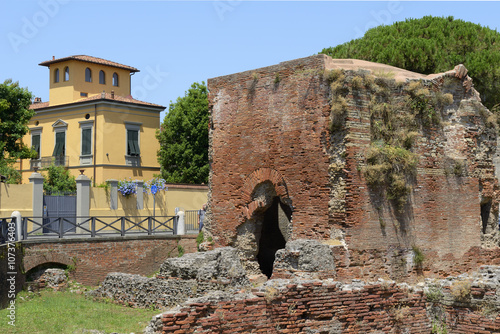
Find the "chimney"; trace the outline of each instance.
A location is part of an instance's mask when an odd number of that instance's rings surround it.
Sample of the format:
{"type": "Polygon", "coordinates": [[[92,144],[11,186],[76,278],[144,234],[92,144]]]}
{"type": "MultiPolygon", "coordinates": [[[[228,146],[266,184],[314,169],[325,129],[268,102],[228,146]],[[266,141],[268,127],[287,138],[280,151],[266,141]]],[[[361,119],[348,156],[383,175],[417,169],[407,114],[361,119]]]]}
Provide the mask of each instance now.
{"type": "Polygon", "coordinates": [[[52,56],[52,60],[55,60],[55,56],[52,56]]]}
{"type": "Polygon", "coordinates": [[[111,99],[114,99],[114,90],[112,90],[111,93],[111,99]]]}
{"type": "Polygon", "coordinates": [[[41,97],[35,97],[34,101],[35,105],[37,103],[41,103],[42,101],[41,97]]]}

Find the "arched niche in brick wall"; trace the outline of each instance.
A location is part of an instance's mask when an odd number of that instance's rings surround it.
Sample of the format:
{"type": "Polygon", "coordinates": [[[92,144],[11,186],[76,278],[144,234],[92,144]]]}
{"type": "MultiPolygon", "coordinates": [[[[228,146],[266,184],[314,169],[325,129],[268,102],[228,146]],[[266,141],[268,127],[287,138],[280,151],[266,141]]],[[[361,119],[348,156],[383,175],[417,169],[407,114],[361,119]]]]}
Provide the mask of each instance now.
{"type": "Polygon", "coordinates": [[[254,273],[262,272],[269,278],[272,274],[273,265],[276,251],[285,247],[291,233],[292,204],[284,177],[274,169],[261,167],[248,176],[244,183],[242,196],[245,203],[243,213],[245,222],[237,228],[237,242],[238,248],[243,249],[244,257],[247,261],[247,270],[254,273]]]}
{"type": "Polygon", "coordinates": [[[285,179],[278,171],[270,168],[259,168],[250,174],[245,181],[242,190],[242,198],[246,205],[244,209],[244,214],[248,220],[251,218],[255,211],[267,204],[269,205],[272,203],[264,203],[262,199],[256,193],[259,191],[258,186],[265,183],[270,183],[274,188],[276,194],[282,202],[291,206],[285,179]]]}

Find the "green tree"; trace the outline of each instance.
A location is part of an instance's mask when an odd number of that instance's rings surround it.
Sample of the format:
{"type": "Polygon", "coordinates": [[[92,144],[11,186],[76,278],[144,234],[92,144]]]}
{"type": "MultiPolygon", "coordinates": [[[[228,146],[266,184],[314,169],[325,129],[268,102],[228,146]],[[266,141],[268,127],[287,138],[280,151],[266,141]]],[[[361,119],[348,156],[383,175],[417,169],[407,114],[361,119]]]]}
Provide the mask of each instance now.
{"type": "Polygon", "coordinates": [[[26,88],[21,88],[18,83],[9,79],[0,84],[0,174],[7,176],[7,183],[21,183],[21,175],[12,165],[17,159],[34,157],[34,152],[22,142],[22,138],[29,130],[27,126],[28,122],[34,114],[34,111],[29,109],[31,103],[32,95],[26,88]]]}
{"type": "Polygon", "coordinates": [[[9,79],[0,85],[0,147],[2,155],[1,159],[11,160],[15,160],[19,158],[29,158],[33,156],[32,151],[27,146],[22,143],[22,138],[29,130],[27,124],[35,112],[29,108],[31,103],[32,95],[27,89],[19,87],[19,83],[9,79]]]}
{"type": "Polygon", "coordinates": [[[76,182],[75,177],[70,174],[68,170],[66,170],[64,166],[59,166],[51,165],[45,170],[48,174],[44,175],[44,185],[43,183],[44,192],[52,194],[63,193],[76,192],[76,182]]]}
{"type": "Polygon", "coordinates": [[[200,83],[193,83],[190,88],[186,93],[184,97],[179,97],[176,102],[170,104],[168,113],[165,118],[156,136],[160,143],[160,149],[158,152],[158,158],[161,168],[161,177],[168,183],[207,183],[209,171],[208,156],[208,120],[209,116],[208,107],[207,89],[204,82],[200,83]]]}
{"type": "Polygon", "coordinates": [[[22,181],[22,177],[19,171],[14,168],[13,169],[12,163],[8,163],[5,159],[0,159],[0,175],[7,177],[5,182],[9,184],[20,184],[22,181]]]}
{"type": "Polygon", "coordinates": [[[427,16],[420,19],[410,19],[387,26],[381,26],[368,30],[363,37],[335,47],[324,48],[321,52],[335,58],[353,58],[382,63],[425,74],[437,73],[450,70],[459,64],[464,64],[473,80],[476,89],[480,94],[484,105],[491,109],[498,108],[500,101],[500,33],[474,23],[456,20],[452,17],[437,17],[427,16]]]}

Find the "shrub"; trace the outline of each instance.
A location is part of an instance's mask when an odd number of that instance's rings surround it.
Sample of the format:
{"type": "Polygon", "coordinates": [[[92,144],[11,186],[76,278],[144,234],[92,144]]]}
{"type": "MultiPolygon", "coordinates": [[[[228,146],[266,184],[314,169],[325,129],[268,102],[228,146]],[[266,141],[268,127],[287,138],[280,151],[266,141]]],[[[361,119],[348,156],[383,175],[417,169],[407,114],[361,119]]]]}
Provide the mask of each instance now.
{"type": "Polygon", "coordinates": [[[425,257],[423,253],[416,245],[412,246],[414,256],[413,259],[415,265],[420,266],[422,265],[425,259],[425,257]]]}
{"type": "Polygon", "coordinates": [[[448,332],[447,328],[446,323],[441,322],[436,320],[435,319],[432,323],[432,329],[431,333],[436,334],[447,334],[448,332]]]}
{"type": "Polygon", "coordinates": [[[386,188],[387,199],[394,200],[399,210],[401,210],[407,201],[407,197],[412,188],[408,185],[407,179],[415,175],[416,173],[417,155],[402,147],[388,145],[380,146],[375,143],[370,148],[367,154],[367,165],[365,168],[364,176],[369,186],[382,186],[386,188]]]}
{"type": "Polygon", "coordinates": [[[399,324],[401,324],[408,320],[408,317],[411,316],[411,311],[410,307],[406,306],[402,306],[400,305],[395,307],[394,306],[393,313],[394,321],[399,324]]]}
{"type": "Polygon", "coordinates": [[[281,80],[279,73],[278,71],[275,75],[274,82],[275,84],[279,84],[281,80]]]}
{"type": "Polygon", "coordinates": [[[456,301],[462,301],[466,300],[470,297],[471,289],[471,283],[468,281],[463,280],[459,281],[456,281],[451,284],[450,289],[451,294],[456,301]]]}
{"type": "Polygon", "coordinates": [[[21,184],[22,182],[22,178],[20,172],[16,169],[11,166],[13,165],[9,163],[3,159],[0,159],[0,174],[6,177],[5,183],[10,184],[21,184]]]}
{"type": "Polygon", "coordinates": [[[327,73],[326,78],[329,82],[337,81],[338,79],[342,77],[341,81],[342,79],[343,81],[343,71],[340,69],[333,69],[327,73]]]}
{"type": "Polygon", "coordinates": [[[347,111],[348,106],[346,101],[344,97],[339,96],[335,96],[332,101],[330,121],[330,127],[332,131],[341,128],[344,123],[344,119],[347,111]]]}
{"type": "Polygon", "coordinates": [[[351,86],[353,90],[358,90],[362,88],[363,84],[363,78],[359,76],[354,76],[351,81],[351,86]]]}
{"type": "Polygon", "coordinates": [[[268,286],[265,290],[264,293],[264,297],[266,301],[266,303],[270,303],[276,298],[278,294],[278,290],[276,288],[268,286]]]}
{"type": "Polygon", "coordinates": [[[200,244],[204,242],[204,235],[203,231],[200,231],[198,235],[197,234],[196,242],[198,251],[199,249],[200,244]]]}
{"type": "Polygon", "coordinates": [[[59,166],[51,165],[44,171],[48,174],[43,175],[44,179],[44,185],[43,183],[44,192],[49,194],[66,193],[74,193],[76,190],[76,181],[75,177],[70,174],[68,170],[63,166],[59,166]]]}
{"type": "Polygon", "coordinates": [[[440,287],[433,285],[431,286],[429,286],[425,292],[425,296],[427,301],[432,303],[436,303],[441,301],[442,300],[444,296],[442,291],[440,287]]]}

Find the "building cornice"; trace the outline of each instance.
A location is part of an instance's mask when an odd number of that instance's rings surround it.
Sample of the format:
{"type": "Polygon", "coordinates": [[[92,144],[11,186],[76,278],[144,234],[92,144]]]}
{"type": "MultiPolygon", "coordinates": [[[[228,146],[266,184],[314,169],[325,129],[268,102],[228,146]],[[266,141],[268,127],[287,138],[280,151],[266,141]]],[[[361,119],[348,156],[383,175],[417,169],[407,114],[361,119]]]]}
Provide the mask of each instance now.
{"type": "Polygon", "coordinates": [[[60,111],[66,109],[71,109],[75,107],[80,107],[99,105],[122,106],[132,106],[136,109],[141,109],[144,111],[156,112],[161,113],[166,107],[162,106],[146,105],[138,103],[121,101],[114,100],[103,98],[105,99],[99,99],[88,101],[80,101],[63,104],[34,109],[36,113],[44,113],[54,111],[60,111]]]}

